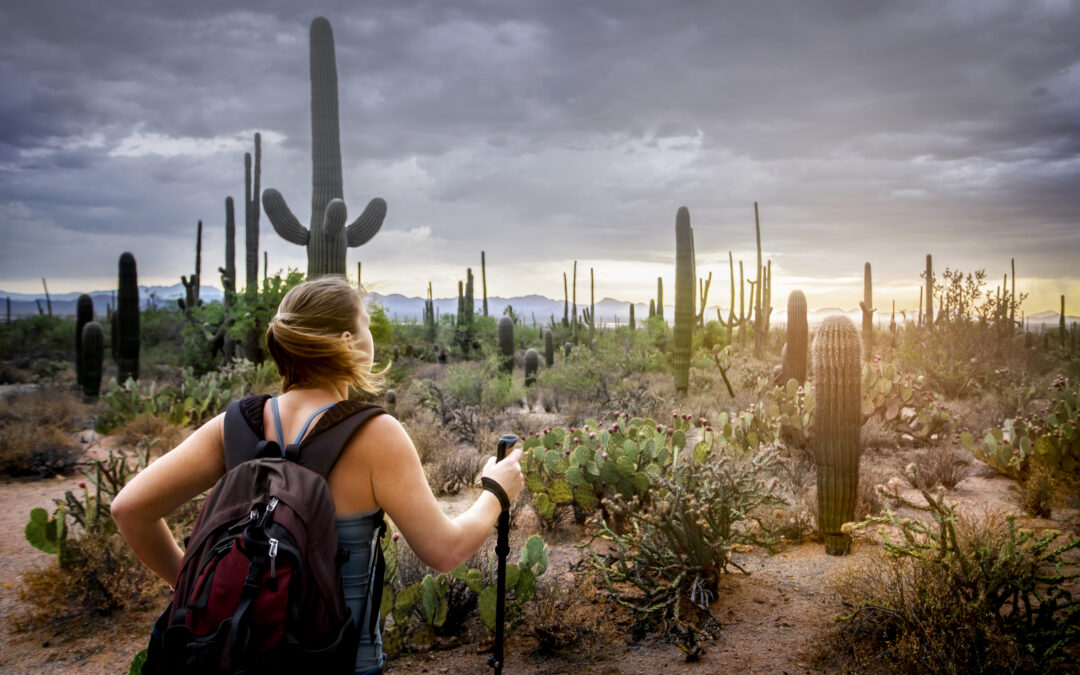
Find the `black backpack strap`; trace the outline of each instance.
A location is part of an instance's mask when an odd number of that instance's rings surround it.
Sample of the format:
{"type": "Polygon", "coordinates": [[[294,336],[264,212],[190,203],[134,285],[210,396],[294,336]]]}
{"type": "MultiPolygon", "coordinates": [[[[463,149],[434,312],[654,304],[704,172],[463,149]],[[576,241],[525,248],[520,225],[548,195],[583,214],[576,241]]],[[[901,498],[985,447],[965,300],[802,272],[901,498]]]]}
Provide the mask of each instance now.
{"type": "Polygon", "coordinates": [[[230,470],[241,463],[253,459],[266,449],[259,444],[265,442],[262,435],[263,425],[262,426],[263,408],[270,395],[257,395],[234,401],[227,408],[224,419],[225,469],[230,470]]]}
{"type": "Polygon", "coordinates": [[[371,404],[360,404],[353,401],[343,401],[326,411],[313,430],[301,443],[299,449],[300,455],[298,463],[326,477],[330,472],[350,439],[358,429],[371,419],[386,412],[382,407],[371,404]]]}

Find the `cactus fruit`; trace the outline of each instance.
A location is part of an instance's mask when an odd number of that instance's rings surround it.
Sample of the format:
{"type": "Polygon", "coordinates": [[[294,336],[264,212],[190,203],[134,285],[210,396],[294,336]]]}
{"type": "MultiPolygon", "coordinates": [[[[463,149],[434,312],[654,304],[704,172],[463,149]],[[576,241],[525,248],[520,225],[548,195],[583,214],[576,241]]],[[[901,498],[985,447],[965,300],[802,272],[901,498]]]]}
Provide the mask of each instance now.
{"type": "Polygon", "coordinates": [[[502,358],[502,364],[504,372],[511,373],[513,366],[514,342],[514,320],[508,316],[504,316],[499,319],[497,326],[497,335],[500,354],[502,358]]]}
{"type": "Polygon", "coordinates": [[[130,252],[125,252],[120,256],[118,266],[118,289],[116,315],[116,331],[112,337],[116,348],[116,356],[118,371],[117,380],[123,384],[128,378],[139,379],[140,318],[139,297],[136,260],[130,252]]]}
{"type": "Polygon", "coordinates": [[[380,198],[373,198],[359,217],[346,227],[347,210],[343,199],[341,154],[340,149],[337,75],[333,35],[329,20],[319,17],[312,21],[310,33],[312,154],[313,164],[312,214],[309,228],[304,228],[290,210],[280,192],[269,188],[263,195],[263,206],[276,232],[289,242],[306,247],[308,256],[308,278],[331,275],[345,276],[346,248],[361,246],[375,236],[382,224],[387,210],[386,202],[380,198]]]}
{"type": "Polygon", "coordinates": [[[76,309],[76,328],[75,332],[76,362],[77,368],[81,362],[82,336],[82,330],[85,325],[93,320],[93,299],[87,294],[82,294],[77,298],[76,309]]]}
{"type": "Polygon", "coordinates": [[[102,326],[94,321],[89,321],[82,327],[77,370],[78,383],[83,392],[86,401],[91,402],[97,399],[100,393],[104,353],[104,331],[102,326]]]}
{"type": "Polygon", "coordinates": [[[545,329],[544,334],[544,344],[545,363],[548,368],[553,367],[554,356],[553,337],[550,329],[545,329]]]}
{"type": "Polygon", "coordinates": [[[807,303],[804,293],[800,290],[794,290],[789,295],[787,307],[787,339],[782,366],[781,377],[781,384],[786,383],[789,379],[794,379],[801,385],[805,384],[807,373],[808,338],[807,303]]]}
{"type": "Polygon", "coordinates": [[[872,279],[871,265],[868,261],[864,266],[864,299],[860,302],[860,306],[862,313],[862,326],[863,348],[864,358],[868,361],[872,358],[873,340],[873,315],[876,310],[873,306],[872,279]]]}
{"type": "Polygon", "coordinates": [[[925,299],[926,303],[925,318],[925,324],[928,329],[932,328],[934,320],[933,293],[933,274],[932,255],[927,253],[926,258],[925,283],[925,299]]]}
{"type": "Polygon", "coordinates": [[[827,553],[831,555],[845,555],[850,549],[850,536],[842,532],[843,523],[853,521],[859,474],[861,415],[861,373],[859,332],[849,318],[840,315],[826,317],[819,329],[813,344],[814,398],[816,405],[815,433],[816,447],[818,503],[818,524],[823,534],[827,553]]]}
{"type": "Polygon", "coordinates": [[[675,386],[676,392],[686,393],[688,386],[689,370],[693,328],[696,316],[695,309],[695,293],[694,282],[696,277],[694,263],[693,234],[690,222],[690,215],[687,207],[680,207],[677,212],[675,231],[676,236],[675,303],[675,316],[673,362],[675,386]]]}
{"type": "Polygon", "coordinates": [[[531,348],[526,351],[524,359],[525,377],[525,386],[531,386],[535,383],[539,362],[539,357],[538,353],[535,349],[531,348]]]}

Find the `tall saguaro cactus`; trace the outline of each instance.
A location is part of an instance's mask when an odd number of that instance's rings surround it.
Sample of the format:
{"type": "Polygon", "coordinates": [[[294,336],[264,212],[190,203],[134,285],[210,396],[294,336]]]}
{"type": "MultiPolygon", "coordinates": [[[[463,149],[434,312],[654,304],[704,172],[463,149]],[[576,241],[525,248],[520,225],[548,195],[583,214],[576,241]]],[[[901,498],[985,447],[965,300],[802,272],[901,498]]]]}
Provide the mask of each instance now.
{"type": "Polygon", "coordinates": [[[813,348],[814,394],[816,405],[815,429],[818,490],[818,521],[825,540],[826,552],[831,555],[845,555],[850,549],[850,536],[842,532],[842,524],[853,520],[859,475],[861,416],[861,367],[859,334],[853,322],[845,316],[834,315],[826,318],[818,329],[813,348]]]}
{"type": "Polygon", "coordinates": [[[928,329],[932,329],[934,320],[933,293],[933,274],[932,255],[927,253],[926,258],[925,283],[925,298],[926,302],[925,323],[928,329]]]}
{"type": "Polygon", "coordinates": [[[116,334],[112,337],[116,344],[116,356],[118,371],[118,381],[123,382],[130,378],[138,379],[139,371],[140,325],[140,315],[136,260],[131,252],[125,252],[120,256],[118,266],[118,286],[116,316],[116,334]]]}
{"type": "Polygon", "coordinates": [[[689,367],[693,328],[696,319],[695,304],[695,284],[696,272],[694,262],[693,233],[690,223],[690,215],[687,207],[679,207],[676,218],[675,321],[674,332],[673,363],[675,386],[676,392],[685,393],[688,388],[689,367]]]}
{"type": "Polygon", "coordinates": [[[512,371],[513,365],[514,343],[514,321],[508,316],[504,316],[499,319],[497,326],[497,337],[499,349],[502,360],[502,366],[504,371],[508,373],[512,371]]]}
{"type": "Polygon", "coordinates": [[[259,235],[260,214],[259,207],[261,172],[261,136],[258,132],[254,134],[254,168],[252,164],[252,153],[245,153],[245,253],[246,271],[245,294],[250,297],[254,297],[258,291],[259,235]]]}
{"type": "Polygon", "coordinates": [[[346,250],[350,247],[359,247],[374,237],[382,225],[387,209],[386,202],[380,198],[373,198],[359,217],[346,227],[347,210],[343,197],[336,59],[330,22],[320,16],[311,23],[310,36],[311,114],[312,136],[312,213],[309,228],[304,228],[290,210],[281,194],[276,189],[268,189],[263,195],[263,206],[276,232],[289,242],[306,247],[308,255],[308,278],[331,275],[345,276],[346,250]]]}
{"type": "Polygon", "coordinates": [[[548,368],[553,367],[554,353],[553,337],[550,329],[545,329],[543,337],[544,343],[544,348],[545,363],[548,368]]]}
{"type": "Polygon", "coordinates": [[[876,310],[873,306],[872,279],[871,263],[866,262],[864,266],[864,299],[860,302],[860,306],[862,313],[862,322],[863,352],[865,360],[869,361],[872,357],[873,339],[873,315],[876,310]]]}
{"type": "Polygon", "coordinates": [[[656,316],[658,316],[662,319],[664,318],[663,301],[663,290],[662,277],[658,276],[657,279],[657,287],[656,310],[656,316]]]}
{"type": "Polygon", "coordinates": [[[83,392],[85,400],[89,402],[96,400],[99,396],[103,369],[104,343],[104,334],[103,327],[98,323],[91,320],[84,325],[79,336],[79,351],[77,371],[78,383],[83,392]]]}
{"type": "Polygon", "coordinates": [[[787,339],[781,371],[781,385],[792,379],[796,379],[801,386],[805,383],[807,374],[808,337],[807,302],[804,293],[800,290],[794,290],[789,295],[787,306],[787,339]]]}
{"type": "Polygon", "coordinates": [[[178,300],[178,304],[181,310],[189,313],[197,306],[201,304],[199,296],[200,292],[201,278],[201,250],[203,225],[200,219],[197,224],[196,256],[195,257],[195,270],[189,279],[182,275],[182,283],[185,289],[185,298],[178,300]]]}
{"type": "Polygon", "coordinates": [[[485,252],[481,250],[482,289],[483,297],[483,316],[488,317],[488,303],[486,277],[486,261],[485,252]]]}
{"type": "Polygon", "coordinates": [[[77,369],[81,367],[82,361],[81,357],[82,349],[82,331],[84,326],[93,320],[93,301],[90,295],[86,294],[82,294],[77,298],[76,309],[76,329],[75,333],[76,355],[76,363],[77,369]]]}

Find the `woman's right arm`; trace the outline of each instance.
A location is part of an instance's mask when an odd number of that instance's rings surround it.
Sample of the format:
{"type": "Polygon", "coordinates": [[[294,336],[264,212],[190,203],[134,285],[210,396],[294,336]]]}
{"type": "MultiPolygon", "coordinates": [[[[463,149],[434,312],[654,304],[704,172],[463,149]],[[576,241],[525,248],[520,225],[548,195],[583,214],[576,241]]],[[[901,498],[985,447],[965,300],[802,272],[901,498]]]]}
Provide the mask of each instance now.
{"type": "MultiPolygon", "coordinates": [[[[371,468],[372,493],[380,507],[388,514],[422,562],[442,572],[448,571],[465,561],[478,550],[492,530],[501,511],[501,505],[494,495],[486,490],[467,511],[453,519],[447,518],[436,500],[427,481],[415,447],[398,421],[389,415],[381,415],[368,423],[368,428],[353,440],[369,447],[359,448],[371,468]]],[[[513,503],[524,486],[519,462],[522,450],[516,449],[498,464],[491,458],[483,470],[483,475],[495,479],[504,489],[513,503]]]]}

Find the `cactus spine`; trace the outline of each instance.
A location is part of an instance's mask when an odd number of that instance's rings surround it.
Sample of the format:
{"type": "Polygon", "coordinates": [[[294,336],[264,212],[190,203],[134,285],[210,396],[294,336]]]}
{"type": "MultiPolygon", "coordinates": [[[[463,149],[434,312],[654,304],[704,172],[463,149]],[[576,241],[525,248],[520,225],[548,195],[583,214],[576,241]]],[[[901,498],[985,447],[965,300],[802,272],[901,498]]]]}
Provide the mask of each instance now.
{"type": "Polygon", "coordinates": [[[182,311],[189,314],[197,306],[201,304],[199,297],[200,286],[201,282],[201,254],[202,232],[203,227],[201,219],[197,224],[197,233],[195,267],[195,272],[191,275],[190,280],[186,277],[182,276],[182,283],[185,289],[185,299],[178,299],[178,305],[182,311]]]}
{"type": "Polygon", "coordinates": [[[805,384],[807,373],[808,336],[807,304],[805,294],[800,290],[794,290],[789,295],[787,306],[787,340],[783,358],[780,384],[784,384],[791,379],[797,380],[800,385],[805,384]]]}
{"type": "Polygon", "coordinates": [[[873,306],[872,279],[871,264],[867,261],[864,266],[864,299],[860,303],[860,307],[862,311],[862,322],[863,352],[865,360],[869,361],[872,357],[873,339],[873,315],[876,310],[873,306]]]}
{"type": "Polygon", "coordinates": [[[854,519],[859,472],[861,417],[861,368],[859,332],[849,318],[840,315],[826,317],[818,330],[813,346],[814,394],[816,405],[816,445],[818,504],[818,521],[825,540],[826,552],[831,555],[845,555],[850,549],[850,537],[841,531],[842,525],[854,519]]]}
{"type": "Polygon", "coordinates": [[[933,290],[933,274],[932,255],[927,253],[926,258],[925,283],[925,297],[926,301],[925,324],[928,329],[932,329],[934,321],[933,290]]]}
{"type": "Polygon", "coordinates": [[[118,266],[118,284],[116,333],[113,338],[117,349],[116,355],[118,370],[118,380],[125,383],[128,378],[138,379],[139,369],[140,328],[139,297],[136,260],[131,252],[125,252],[120,256],[118,266]]]}
{"type": "Polygon", "coordinates": [[[326,18],[319,17],[312,21],[310,33],[312,153],[312,214],[309,228],[304,228],[295,217],[278,191],[270,188],[263,194],[263,206],[276,232],[289,242],[306,247],[308,255],[308,278],[331,275],[345,276],[346,248],[361,246],[378,233],[386,214],[386,202],[380,198],[373,198],[359,217],[346,227],[347,210],[343,197],[336,62],[332,29],[326,18]]]}
{"type": "Polygon", "coordinates": [[[694,283],[696,278],[694,260],[693,233],[690,223],[690,215],[687,207],[679,207],[676,218],[675,318],[673,358],[675,389],[677,393],[685,393],[688,388],[689,367],[693,328],[696,316],[694,283]]]}
{"type": "MultiPolygon", "coordinates": [[[[84,326],[93,320],[93,301],[90,295],[82,294],[77,298],[76,309],[76,324],[75,337],[77,373],[82,373],[77,369],[81,368],[82,362],[82,331],[84,326]]],[[[81,377],[78,377],[79,381],[81,382],[81,377]]]]}
{"type": "Polygon", "coordinates": [[[502,364],[504,372],[511,373],[513,366],[514,342],[514,322],[512,318],[508,316],[504,316],[499,319],[497,326],[497,335],[500,354],[502,358],[502,364]]]}
{"type": "Polygon", "coordinates": [[[538,370],[539,358],[538,352],[533,347],[526,351],[524,358],[525,378],[525,386],[532,386],[536,380],[536,374],[538,370]]]}
{"type": "Polygon", "coordinates": [[[82,326],[79,343],[78,368],[78,382],[87,402],[91,402],[97,399],[100,393],[104,353],[104,330],[100,324],[91,320],[82,326]]]}
{"type": "Polygon", "coordinates": [[[544,334],[544,345],[545,363],[548,368],[553,367],[554,355],[554,349],[552,333],[550,329],[545,329],[544,334]]]}
{"type": "MultiPolygon", "coordinates": [[[[259,207],[261,172],[261,135],[257,132],[254,136],[254,167],[252,163],[252,157],[251,153],[245,153],[245,213],[246,279],[245,294],[253,298],[258,291],[259,233],[260,212],[259,207]]],[[[233,279],[235,289],[235,273],[233,279]]]]}

